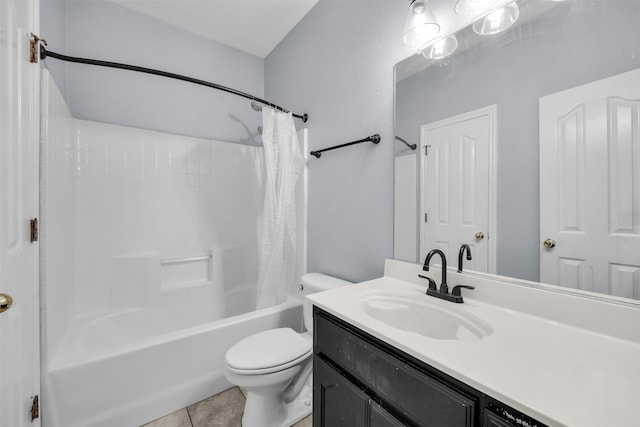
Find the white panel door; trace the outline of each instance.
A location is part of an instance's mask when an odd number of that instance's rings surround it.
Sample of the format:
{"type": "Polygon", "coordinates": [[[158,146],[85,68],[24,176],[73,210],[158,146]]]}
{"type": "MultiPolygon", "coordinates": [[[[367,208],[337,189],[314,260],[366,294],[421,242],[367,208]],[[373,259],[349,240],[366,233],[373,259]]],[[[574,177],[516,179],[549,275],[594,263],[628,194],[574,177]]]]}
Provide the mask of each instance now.
{"type": "Polygon", "coordinates": [[[38,168],[39,107],[38,91],[39,65],[29,63],[29,33],[37,31],[38,1],[21,0],[11,1],[0,1],[0,294],[9,295],[13,300],[12,306],[0,314],[0,424],[4,427],[40,426],[39,418],[32,422],[31,417],[32,398],[39,393],[38,254],[38,244],[30,242],[30,219],[38,217],[38,168]]]}
{"type": "Polygon", "coordinates": [[[540,98],[540,225],[541,235],[540,274],[542,282],[625,297],[640,299],[640,70],[636,70],[540,98]]]}
{"type": "Polygon", "coordinates": [[[432,249],[440,249],[445,253],[450,265],[456,264],[460,245],[469,244],[474,259],[465,262],[466,269],[484,272],[495,272],[494,178],[493,167],[496,136],[496,107],[492,106],[422,126],[421,131],[421,142],[423,153],[422,181],[423,185],[422,210],[425,216],[422,221],[421,260],[432,249]]]}

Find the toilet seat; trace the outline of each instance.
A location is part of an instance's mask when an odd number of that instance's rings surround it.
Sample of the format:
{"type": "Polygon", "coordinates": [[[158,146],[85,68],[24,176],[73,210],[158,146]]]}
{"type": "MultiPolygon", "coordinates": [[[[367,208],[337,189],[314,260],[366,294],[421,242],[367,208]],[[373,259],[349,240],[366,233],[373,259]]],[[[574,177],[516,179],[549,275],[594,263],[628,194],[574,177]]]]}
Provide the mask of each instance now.
{"type": "Polygon", "coordinates": [[[278,372],[298,364],[312,354],[312,343],[290,328],[278,328],[257,333],[241,340],[228,350],[225,357],[227,368],[230,372],[240,375],[260,375],[278,372]]]}

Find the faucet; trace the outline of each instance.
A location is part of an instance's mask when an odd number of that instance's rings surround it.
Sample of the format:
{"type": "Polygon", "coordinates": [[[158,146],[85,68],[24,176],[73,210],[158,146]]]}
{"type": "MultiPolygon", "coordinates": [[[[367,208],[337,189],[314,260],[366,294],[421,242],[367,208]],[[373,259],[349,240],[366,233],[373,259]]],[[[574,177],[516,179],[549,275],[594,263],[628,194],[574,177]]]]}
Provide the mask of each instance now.
{"type": "Polygon", "coordinates": [[[468,244],[463,244],[460,248],[458,256],[458,268],[457,272],[462,274],[463,266],[463,256],[466,249],[466,259],[468,260],[472,260],[471,252],[470,247],[468,244]]]}
{"type": "MultiPolygon", "coordinates": [[[[429,264],[433,255],[440,255],[442,262],[442,276],[440,289],[437,289],[436,282],[431,278],[421,275],[417,276],[421,278],[427,279],[429,284],[426,293],[427,295],[453,302],[458,303],[464,303],[461,293],[461,288],[472,289],[476,288],[472,286],[462,285],[457,285],[453,287],[451,294],[449,294],[448,286],[446,282],[446,273],[447,267],[445,254],[441,250],[433,249],[428,253],[423,266],[423,271],[429,271],[429,264]]],[[[465,244],[467,251],[467,259],[471,259],[469,246],[465,244]]],[[[462,260],[462,249],[461,247],[459,257],[460,267],[462,260]]]]}
{"type": "Polygon", "coordinates": [[[429,271],[429,264],[433,255],[438,254],[441,258],[442,264],[441,279],[441,283],[439,291],[441,293],[448,294],[448,286],[446,282],[446,275],[447,267],[446,256],[442,251],[437,249],[432,249],[427,255],[423,267],[423,271],[429,271]]]}

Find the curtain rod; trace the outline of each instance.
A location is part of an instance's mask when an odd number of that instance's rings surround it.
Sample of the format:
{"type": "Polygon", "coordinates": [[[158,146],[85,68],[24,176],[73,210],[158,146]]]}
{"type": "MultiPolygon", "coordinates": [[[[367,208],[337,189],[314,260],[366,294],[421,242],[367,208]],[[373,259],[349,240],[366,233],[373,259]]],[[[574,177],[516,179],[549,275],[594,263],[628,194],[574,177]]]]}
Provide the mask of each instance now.
{"type": "Polygon", "coordinates": [[[408,147],[412,150],[416,150],[417,146],[416,144],[410,144],[405,140],[402,138],[398,136],[395,136],[395,140],[396,139],[402,142],[408,147]]]}
{"type": "Polygon", "coordinates": [[[371,142],[377,144],[380,142],[381,138],[379,134],[376,134],[360,140],[354,141],[339,145],[319,150],[315,151],[312,151],[309,153],[317,158],[320,158],[322,152],[328,151],[345,147],[364,142],[371,142]]]}
{"type": "MultiPolygon", "coordinates": [[[[180,80],[208,87],[243,97],[269,106],[282,112],[289,113],[290,111],[265,100],[235,89],[206,81],[182,75],[177,74],[154,69],[119,63],[68,56],[51,51],[47,49],[40,43],[40,58],[44,60],[48,57],[64,61],[92,65],[121,69],[150,74],[180,80]]],[[[308,120],[308,114],[299,115],[292,112],[292,116],[301,119],[305,124],[308,120]]]]}

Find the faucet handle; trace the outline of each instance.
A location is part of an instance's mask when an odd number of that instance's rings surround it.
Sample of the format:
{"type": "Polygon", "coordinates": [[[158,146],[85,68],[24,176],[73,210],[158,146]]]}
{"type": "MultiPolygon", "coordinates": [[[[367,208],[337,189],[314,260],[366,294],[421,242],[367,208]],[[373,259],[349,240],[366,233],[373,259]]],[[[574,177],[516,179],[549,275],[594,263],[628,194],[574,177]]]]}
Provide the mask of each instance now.
{"type": "Polygon", "coordinates": [[[437,289],[436,282],[432,279],[426,276],[422,275],[418,275],[419,278],[422,278],[428,280],[428,288],[432,290],[436,290],[437,289]]]}
{"type": "Polygon", "coordinates": [[[461,293],[461,288],[464,288],[472,290],[476,288],[474,286],[462,285],[457,285],[453,287],[451,294],[454,296],[462,296],[461,293]]]}

